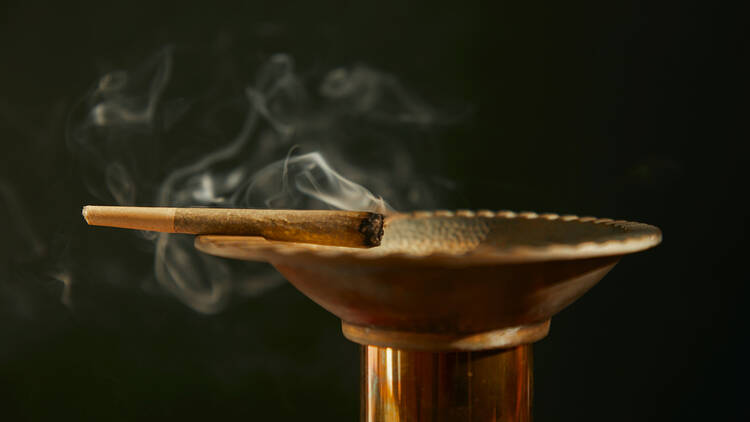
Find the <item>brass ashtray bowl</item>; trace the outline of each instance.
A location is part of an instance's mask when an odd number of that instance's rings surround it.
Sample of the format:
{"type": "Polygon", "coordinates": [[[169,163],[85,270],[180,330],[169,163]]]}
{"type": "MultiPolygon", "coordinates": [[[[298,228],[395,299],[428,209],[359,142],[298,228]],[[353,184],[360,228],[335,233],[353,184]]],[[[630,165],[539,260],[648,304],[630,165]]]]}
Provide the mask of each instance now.
{"type": "Polygon", "coordinates": [[[624,221],[548,214],[478,211],[434,211],[387,216],[382,245],[368,250],[271,241],[258,237],[204,235],[196,238],[195,245],[201,251],[223,257],[271,263],[299,290],[341,319],[345,336],[358,343],[420,350],[481,350],[529,343],[544,337],[548,332],[550,318],[582,295],[601,279],[624,255],[653,247],[661,241],[661,231],[654,226],[624,221]]]}

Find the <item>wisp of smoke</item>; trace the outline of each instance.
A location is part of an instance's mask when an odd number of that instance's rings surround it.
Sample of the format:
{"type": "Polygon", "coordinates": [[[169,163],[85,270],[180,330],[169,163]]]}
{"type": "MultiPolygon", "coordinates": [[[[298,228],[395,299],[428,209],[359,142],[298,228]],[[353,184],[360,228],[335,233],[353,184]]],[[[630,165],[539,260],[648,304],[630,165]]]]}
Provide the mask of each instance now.
{"type": "MultiPolygon", "coordinates": [[[[100,77],[69,124],[68,145],[87,171],[86,182],[92,193],[103,202],[130,205],[252,207],[312,209],[327,208],[389,212],[393,210],[383,197],[400,209],[435,206],[426,183],[419,179],[411,150],[418,147],[437,118],[434,110],[404,88],[396,78],[363,65],[330,70],[318,78],[302,79],[296,72],[291,56],[276,54],[260,66],[251,83],[231,83],[219,77],[202,90],[179,89],[185,85],[176,80],[181,71],[174,47],[166,47],[133,71],[118,70],[100,77]]],[[[281,282],[268,265],[234,263],[197,252],[188,236],[161,234],[142,234],[153,243],[155,275],[159,285],[199,312],[214,313],[225,307],[233,293],[256,296],[281,282]]]]}

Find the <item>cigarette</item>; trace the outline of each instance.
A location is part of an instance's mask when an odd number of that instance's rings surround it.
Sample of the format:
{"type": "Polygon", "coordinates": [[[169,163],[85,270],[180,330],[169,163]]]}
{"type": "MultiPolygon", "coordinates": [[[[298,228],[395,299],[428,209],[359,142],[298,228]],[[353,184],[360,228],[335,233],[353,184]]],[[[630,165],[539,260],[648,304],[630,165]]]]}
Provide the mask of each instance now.
{"type": "Polygon", "coordinates": [[[383,234],[384,216],[376,213],[355,211],[237,209],[96,206],[85,206],[81,212],[88,225],[113,227],[170,233],[260,236],[270,240],[307,243],[336,246],[367,248],[380,245],[383,234]]]}

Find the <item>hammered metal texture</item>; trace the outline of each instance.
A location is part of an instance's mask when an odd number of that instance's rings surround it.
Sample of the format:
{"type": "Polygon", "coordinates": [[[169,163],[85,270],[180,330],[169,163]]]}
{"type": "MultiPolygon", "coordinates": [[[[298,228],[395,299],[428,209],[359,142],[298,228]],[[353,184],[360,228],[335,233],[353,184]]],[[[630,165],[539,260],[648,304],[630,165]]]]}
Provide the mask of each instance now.
{"type": "Polygon", "coordinates": [[[296,243],[268,241],[258,237],[220,236],[201,236],[196,239],[196,247],[205,252],[230,258],[276,262],[291,260],[296,262],[312,260],[316,262],[331,259],[338,261],[356,260],[363,264],[370,260],[377,261],[378,265],[398,264],[407,261],[453,266],[576,259],[627,254],[653,247],[661,241],[661,231],[654,226],[626,221],[566,215],[485,211],[439,211],[396,214],[387,218],[384,236],[380,247],[368,249],[345,248],[296,243]]]}
{"type": "MultiPolygon", "coordinates": [[[[494,338],[489,333],[542,323],[570,304],[592,287],[626,254],[649,248],[659,243],[661,234],[658,228],[643,224],[588,217],[562,216],[548,214],[478,211],[437,211],[394,215],[387,219],[382,246],[366,250],[268,241],[260,238],[223,236],[201,236],[196,239],[196,247],[205,252],[230,258],[269,261],[299,290],[350,325],[363,328],[364,337],[355,339],[359,343],[379,344],[388,343],[382,336],[391,336],[402,344],[419,346],[423,339],[448,338],[444,345],[426,344],[421,346],[445,350],[469,348],[460,345],[471,343],[473,348],[494,347],[489,342],[485,345],[468,342],[471,338],[494,338]]],[[[517,344],[538,340],[538,336],[520,337],[513,341],[517,344]]]]}

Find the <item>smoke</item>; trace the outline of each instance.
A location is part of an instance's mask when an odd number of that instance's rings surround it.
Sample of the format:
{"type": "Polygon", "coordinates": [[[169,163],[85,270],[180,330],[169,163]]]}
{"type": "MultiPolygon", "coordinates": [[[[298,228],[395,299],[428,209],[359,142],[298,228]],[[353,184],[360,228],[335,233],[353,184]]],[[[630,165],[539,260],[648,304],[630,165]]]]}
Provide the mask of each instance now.
{"type": "Polygon", "coordinates": [[[335,171],[319,152],[312,152],[273,163],[255,173],[249,180],[247,186],[237,191],[232,203],[249,208],[306,209],[332,208],[386,213],[392,211],[384,200],[374,195],[364,187],[347,179],[335,171]]]}
{"type": "MultiPolygon", "coordinates": [[[[46,251],[46,246],[32,225],[22,204],[11,184],[5,180],[0,179],[0,221],[6,223],[2,225],[4,237],[10,240],[3,243],[14,244],[14,249],[13,258],[24,260],[32,260],[43,256],[46,251]]],[[[6,257],[11,253],[3,251],[3,256],[6,257]]]]}
{"type": "MultiPolygon", "coordinates": [[[[0,306],[5,312],[30,320],[37,311],[39,290],[43,290],[41,296],[45,296],[45,290],[51,290],[48,281],[54,280],[60,283],[59,299],[64,306],[71,306],[71,290],[73,279],[69,271],[57,261],[49,259],[50,249],[44,238],[39,234],[29,215],[28,210],[10,183],[0,178],[0,228],[4,236],[3,248],[0,254],[0,298],[13,298],[7,301],[0,299],[0,306]],[[28,266],[36,269],[43,268],[43,274],[35,274],[20,269],[28,266]]],[[[58,260],[64,259],[58,256],[58,260]]]]}
{"type": "MultiPolygon", "coordinates": [[[[430,182],[419,176],[414,152],[424,148],[439,117],[432,108],[402,86],[395,77],[360,64],[301,77],[290,55],[275,54],[246,76],[232,65],[195,69],[182,66],[180,53],[173,47],[165,47],[133,70],[115,70],[99,78],[73,115],[68,128],[68,145],[83,167],[87,188],[103,203],[133,205],[280,208],[330,208],[389,212],[394,209],[427,208],[436,206],[430,182]]],[[[196,252],[189,236],[141,233],[152,244],[156,280],[165,289],[199,312],[214,313],[225,307],[233,295],[257,295],[280,283],[280,278],[268,265],[231,262],[196,252]]]]}

